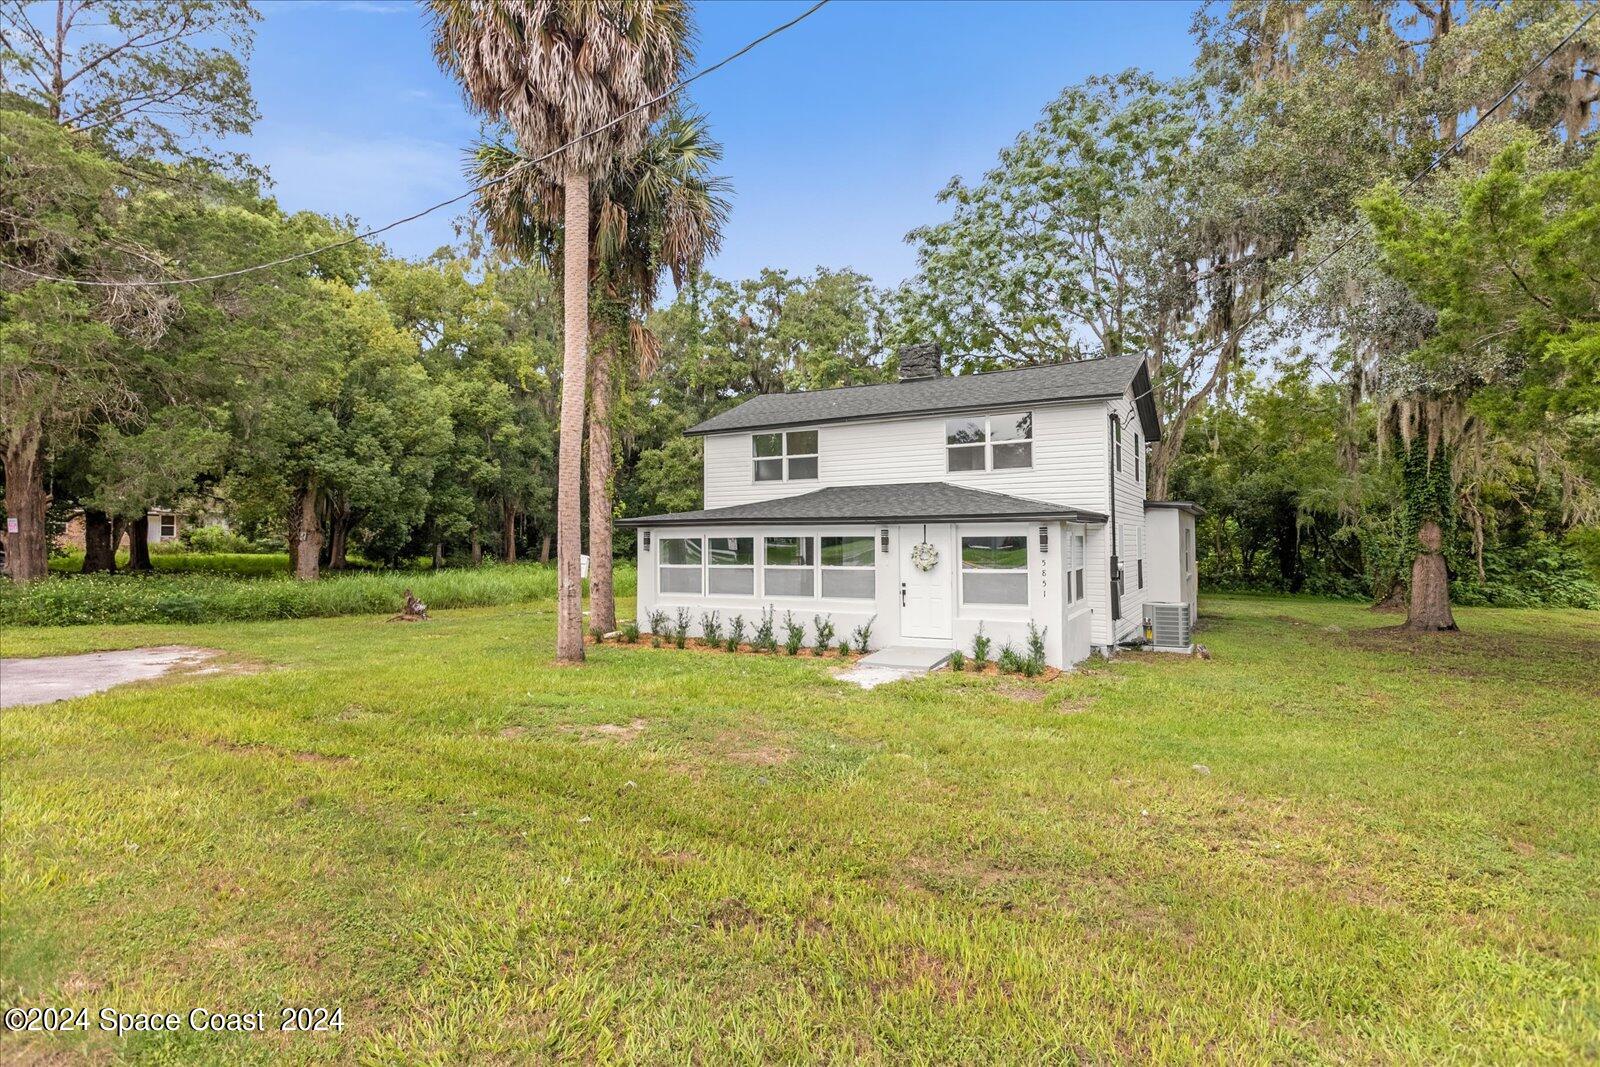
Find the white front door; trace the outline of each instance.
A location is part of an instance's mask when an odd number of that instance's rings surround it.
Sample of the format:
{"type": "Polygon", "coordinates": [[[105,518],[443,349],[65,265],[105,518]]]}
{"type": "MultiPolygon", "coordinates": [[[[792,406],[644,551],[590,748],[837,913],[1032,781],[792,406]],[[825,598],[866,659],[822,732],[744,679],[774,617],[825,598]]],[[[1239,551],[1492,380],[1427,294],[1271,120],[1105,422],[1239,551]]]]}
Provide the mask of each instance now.
{"type": "Polygon", "coordinates": [[[903,525],[899,529],[902,604],[900,630],[903,637],[947,640],[952,637],[952,601],[954,568],[960,564],[953,551],[952,527],[944,524],[903,525]],[[924,543],[931,545],[938,560],[930,569],[922,570],[912,561],[917,546],[924,543]]]}

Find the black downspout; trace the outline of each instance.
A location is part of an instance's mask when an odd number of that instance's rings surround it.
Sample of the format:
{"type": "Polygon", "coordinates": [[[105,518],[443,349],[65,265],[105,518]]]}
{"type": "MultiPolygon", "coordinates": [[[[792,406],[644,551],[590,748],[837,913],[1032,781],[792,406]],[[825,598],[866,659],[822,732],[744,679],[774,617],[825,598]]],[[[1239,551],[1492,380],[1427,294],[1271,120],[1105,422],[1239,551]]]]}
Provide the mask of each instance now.
{"type": "Polygon", "coordinates": [[[1110,526],[1109,530],[1111,542],[1110,573],[1111,626],[1110,633],[1110,643],[1115,646],[1117,639],[1115,624],[1122,617],[1121,606],[1122,580],[1117,532],[1115,488],[1116,460],[1116,430],[1119,416],[1113,413],[1108,416],[1108,492],[1110,504],[1110,526]]]}

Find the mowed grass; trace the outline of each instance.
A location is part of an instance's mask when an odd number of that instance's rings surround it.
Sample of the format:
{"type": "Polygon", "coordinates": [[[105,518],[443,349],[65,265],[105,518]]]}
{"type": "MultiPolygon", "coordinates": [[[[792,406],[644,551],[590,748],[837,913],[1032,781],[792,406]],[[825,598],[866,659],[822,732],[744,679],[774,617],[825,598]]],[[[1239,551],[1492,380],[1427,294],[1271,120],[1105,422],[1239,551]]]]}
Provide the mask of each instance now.
{"type": "Polygon", "coordinates": [[[946,675],[859,692],[812,659],[603,646],[580,668],[552,666],[553,617],[545,605],[450,612],[423,626],[360,618],[194,627],[82,627],[6,633],[6,656],[178,642],[220,648],[243,673],[169,679],[53,706],[7,710],[0,722],[4,782],[0,997],[6,1004],[238,1010],[342,1005],[342,1035],[3,1037],[12,1063],[68,1054],[169,1062],[626,1061],[1567,1061],[1600,1058],[1600,620],[1582,611],[1461,610],[1465,634],[1418,638],[1381,632],[1396,620],[1344,603],[1213,597],[1200,635],[1213,659],[1129,655],[1046,684],[946,675]]]}

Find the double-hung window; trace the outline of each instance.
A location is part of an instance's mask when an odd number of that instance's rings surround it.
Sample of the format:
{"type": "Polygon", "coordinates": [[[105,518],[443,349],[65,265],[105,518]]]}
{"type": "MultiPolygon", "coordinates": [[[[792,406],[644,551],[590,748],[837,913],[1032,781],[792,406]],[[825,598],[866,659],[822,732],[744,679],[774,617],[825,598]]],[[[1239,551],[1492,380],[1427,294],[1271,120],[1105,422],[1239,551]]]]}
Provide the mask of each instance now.
{"type": "Polygon", "coordinates": [[[754,542],[753,537],[712,537],[707,539],[706,552],[708,592],[714,594],[753,596],[755,589],[754,542]]]}
{"type": "Polygon", "coordinates": [[[1184,576],[1189,577],[1193,570],[1193,547],[1191,530],[1186,526],[1182,529],[1181,542],[1181,554],[1184,576]]]}
{"type": "Polygon", "coordinates": [[[972,605],[1026,605],[1028,601],[1028,544],[1026,535],[994,535],[990,536],[962,536],[961,541],[961,575],[962,603],[972,605]]]}
{"type": "Polygon", "coordinates": [[[702,544],[700,538],[664,537],[659,539],[660,555],[658,584],[660,593],[692,594],[697,595],[702,592],[702,544]]]}
{"type": "Polygon", "coordinates": [[[1069,589],[1069,597],[1076,602],[1085,599],[1086,538],[1084,533],[1078,532],[1071,536],[1071,550],[1068,560],[1067,582],[1069,589]]]}
{"type": "Polygon", "coordinates": [[[1123,468],[1123,430],[1120,416],[1112,416],[1115,453],[1115,470],[1120,473],[1123,468]]]}
{"type": "Polygon", "coordinates": [[[163,514],[160,519],[159,537],[161,541],[169,541],[176,538],[176,516],[172,514],[163,514]]]}
{"type": "Polygon", "coordinates": [[[1142,590],[1144,585],[1145,539],[1145,532],[1142,527],[1135,530],[1136,562],[1136,572],[1137,588],[1142,590]]]}
{"type": "Polygon", "coordinates": [[[816,480],[818,476],[818,431],[810,430],[756,434],[752,438],[754,481],[816,480]]]}
{"type": "Polygon", "coordinates": [[[813,597],[816,590],[816,538],[811,536],[779,536],[764,538],[763,579],[765,594],[769,596],[798,597],[813,597]]]}
{"type": "Polygon", "coordinates": [[[1135,432],[1133,436],[1133,470],[1135,482],[1138,483],[1141,479],[1141,472],[1142,450],[1140,434],[1135,432]]]}
{"type": "Polygon", "coordinates": [[[875,595],[876,554],[872,535],[846,536],[822,536],[820,557],[821,567],[821,592],[823,597],[847,599],[873,599],[875,595]]]}
{"type": "Polygon", "coordinates": [[[1002,414],[951,419],[946,422],[947,470],[952,473],[989,470],[1022,469],[1032,468],[1032,412],[1002,414]]]}

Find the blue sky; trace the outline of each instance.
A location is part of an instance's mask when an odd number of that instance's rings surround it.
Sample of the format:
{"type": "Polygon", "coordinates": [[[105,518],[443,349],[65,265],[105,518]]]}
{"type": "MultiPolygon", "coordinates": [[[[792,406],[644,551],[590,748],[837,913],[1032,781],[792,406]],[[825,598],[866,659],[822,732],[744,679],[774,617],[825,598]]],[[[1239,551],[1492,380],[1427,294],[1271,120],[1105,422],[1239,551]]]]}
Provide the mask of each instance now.
{"type": "MultiPolygon", "coordinates": [[[[805,272],[819,265],[860,269],[885,285],[897,283],[915,268],[905,232],[943,216],[934,196],[954,174],[975,179],[1061,88],[1091,75],[1140,66],[1163,75],[1181,74],[1193,58],[1190,3],[868,3],[836,0],[810,19],[692,87],[692,95],[727,148],[723,171],[733,182],[733,211],[723,251],[710,267],[722,277],[747,277],[767,265],[805,272]]],[[[334,0],[313,4],[266,0],[251,72],[262,116],[247,150],[271,171],[282,206],[357,217],[366,224],[387,222],[465,189],[460,156],[477,131],[454,86],[433,64],[426,21],[414,5],[386,0],[334,0]]],[[[697,5],[698,65],[713,62],[808,6],[805,2],[719,2],[697,5]]],[[[415,257],[451,240],[454,208],[387,234],[392,250],[415,257]]]]}

